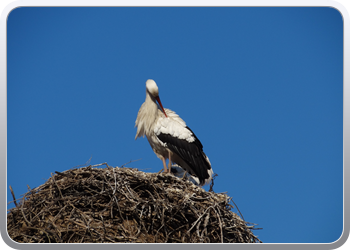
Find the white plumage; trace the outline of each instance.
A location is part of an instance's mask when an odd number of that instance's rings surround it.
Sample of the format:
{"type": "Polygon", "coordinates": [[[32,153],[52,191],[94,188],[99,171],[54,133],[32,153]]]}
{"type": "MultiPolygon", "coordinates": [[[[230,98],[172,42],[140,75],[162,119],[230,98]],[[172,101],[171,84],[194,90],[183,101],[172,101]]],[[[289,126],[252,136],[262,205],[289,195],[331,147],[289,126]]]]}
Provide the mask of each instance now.
{"type": "Polygon", "coordinates": [[[171,163],[174,162],[180,166],[196,178],[200,185],[208,184],[212,177],[213,173],[210,162],[208,158],[203,151],[203,147],[201,143],[193,132],[179,116],[173,111],[168,109],[164,109],[160,100],[158,87],[154,81],[150,79],[146,81],[146,100],[141,106],[135,124],[137,131],[135,138],[136,139],[141,136],[146,136],[151,146],[157,157],[161,159],[163,163],[165,173],[171,173],[171,163]],[[166,163],[166,159],[169,159],[169,164],[167,169],[166,163]],[[158,102],[159,106],[155,103],[158,102]]]}
{"type": "Polygon", "coordinates": [[[154,132],[157,136],[161,134],[161,133],[168,134],[179,139],[185,140],[189,142],[193,142],[195,139],[192,132],[186,128],[186,123],[173,111],[168,109],[164,109],[164,110],[168,117],[165,117],[165,116],[159,109],[160,113],[158,117],[157,122],[154,128],[154,132]]]}
{"type": "Polygon", "coordinates": [[[201,184],[200,183],[199,179],[196,177],[192,175],[191,175],[186,171],[182,168],[176,164],[175,164],[171,166],[171,173],[175,176],[179,178],[186,178],[191,182],[197,185],[201,184]]]}

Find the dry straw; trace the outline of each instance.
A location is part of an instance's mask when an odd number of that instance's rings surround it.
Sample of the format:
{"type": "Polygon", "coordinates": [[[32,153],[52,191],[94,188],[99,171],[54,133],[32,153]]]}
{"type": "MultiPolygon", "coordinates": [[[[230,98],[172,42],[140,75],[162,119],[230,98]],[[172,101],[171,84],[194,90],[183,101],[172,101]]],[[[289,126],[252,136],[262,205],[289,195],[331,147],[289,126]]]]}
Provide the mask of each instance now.
{"type": "Polygon", "coordinates": [[[97,165],[73,169],[52,175],[44,184],[26,193],[21,200],[16,202],[16,207],[9,210],[7,217],[8,234],[14,241],[24,243],[120,243],[124,242],[135,243],[220,243],[252,243],[261,242],[251,231],[256,226],[243,220],[233,211],[232,198],[222,193],[207,192],[188,181],[175,177],[170,174],[147,173],[130,168],[118,167],[113,168],[104,163],[97,165]],[[96,168],[103,165],[107,168],[96,168]]]}

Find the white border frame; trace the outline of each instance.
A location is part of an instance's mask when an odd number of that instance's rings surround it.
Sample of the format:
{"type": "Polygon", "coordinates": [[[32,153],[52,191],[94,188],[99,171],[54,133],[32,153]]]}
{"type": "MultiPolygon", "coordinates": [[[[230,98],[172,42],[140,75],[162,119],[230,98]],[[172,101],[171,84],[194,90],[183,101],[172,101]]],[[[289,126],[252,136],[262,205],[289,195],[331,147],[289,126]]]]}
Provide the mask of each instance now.
{"type": "MultiPolygon", "coordinates": [[[[337,241],[330,243],[320,243],[310,244],[298,243],[290,244],[286,243],[242,244],[167,244],[163,243],[153,244],[111,244],[107,243],[103,244],[90,244],[86,243],[78,244],[47,244],[43,243],[33,244],[19,244],[8,237],[6,224],[7,218],[6,214],[7,206],[6,202],[0,207],[1,232],[3,240],[9,247],[17,249],[45,249],[49,248],[58,249],[65,247],[77,249],[81,249],[101,247],[109,249],[121,248],[125,249],[144,248],[156,249],[185,247],[210,249],[217,247],[226,249],[239,248],[253,248],[257,247],[265,249],[294,249],[299,246],[302,249],[334,249],[342,246],[348,238],[350,229],[349,224],[349,218],[350,210],[349,199],[345,200],[346,193],[348,196],[350,185],[344,181],[349,179],[349,169],[348,162],[350,158],[349,143],[350,130],[346,130],[350,123],[349,106],[350,108],[348,83],[349,61],[350,58],[348,50],[349,33],[349,15],[344,6],[337,2],[326,0],[315,1],[309,0],[302,1],[298,0],[293,1],[291,0],[278,1],[274,0],[263,1],[255,0],[236,0],[232,1],[224,0],[169,0],[165,1],[149,0],[132,0],[128,1],[114,0],[87,0],[83,1],[75,0],[52,0],[48,1],[38,0],[22,0],[11,2],[7,0],[8,5],[3,10],[1,14],[1,35],[0,44],[1,48],[0,67],[1,73],[0,96],[0,148],[1,176],[1,181],[2,185],[1,194],[2,200],[6,200],[7,190],[7,80],[7,54],[6,39],[7,17],[12,10],[18,7],[43,6],[47,7],[62,6],[70,7],[75,6],[83,7],[88,6],[92,7],[97,6],[128,6],[132,7],[141,6],[160,6],[164,7],[179,6],[219,6],[226,7],[230,6],[261,7],[270,7],[274,6],[279,7],[331,7],[336,9],[343,15],[344,31],[344,52],[343,115],[343,136],[344,188],[343,199],[344,223],[343,234],[337,241]]],[[[345,2],[348,0],[340,0],[345,2]]]]}

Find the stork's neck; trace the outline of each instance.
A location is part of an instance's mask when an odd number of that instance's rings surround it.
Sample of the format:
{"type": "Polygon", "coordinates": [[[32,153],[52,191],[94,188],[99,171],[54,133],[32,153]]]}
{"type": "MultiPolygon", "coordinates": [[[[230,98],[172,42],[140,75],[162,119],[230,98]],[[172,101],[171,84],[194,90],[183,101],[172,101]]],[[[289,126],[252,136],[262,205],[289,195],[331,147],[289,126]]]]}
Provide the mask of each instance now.
{"type": "Polygon", "coordinates": [[[147,107],[147,110],[150,110],[153,114],[153,112],[157,112],[158,106],[154,97],[152,96],[146,91],[146,96],[145,103],[147,107]]]}
{"type": "Polygon", "coordinates": [[[146,126],[152,126],[158,116],[158,106],[154,97],[152,96],[146,91],[146,98],[144,104],[144,110],[145,122],[148,123],[146,126]]]}

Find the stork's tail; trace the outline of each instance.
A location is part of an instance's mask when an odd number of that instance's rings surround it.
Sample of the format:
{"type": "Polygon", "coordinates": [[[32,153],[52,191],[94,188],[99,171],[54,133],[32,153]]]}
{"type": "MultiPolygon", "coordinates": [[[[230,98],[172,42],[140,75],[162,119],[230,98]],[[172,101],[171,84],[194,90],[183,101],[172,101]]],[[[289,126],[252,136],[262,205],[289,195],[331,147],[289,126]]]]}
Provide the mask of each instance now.
{"type": "MultiPolygon", "coordinates": [[[[203,186],[209,184],[210,184],[214,174],[208,157],[205,155],[207,162],[209,163],[210,169],[207,169],[208,177],[202,180],[200,180],[197,176],[193,175],[192,175],[187,172],[186,175],[192,183],[193,183],[198,186],[203,186]]],[[[177,164],[173,164],[171,168],[171,172],[176,176],[180,178],[184,177],[185,171],[182,167],[177,164]]]]}
{"type": "MultiPolygon", "coordinates": [[[[206,159],[209,164],[210,168],[206,170],[208,171],[207,172],[209,176],[201,182],[200,186],[204,186],[205,185],[210,184],[210,183],[212,179],[214,174],[212,169],[211,164],[208,157],[203,153],[204,154],[206,159]]],[[[198,183],[200,183],[199,180],[198,183]]]]}

